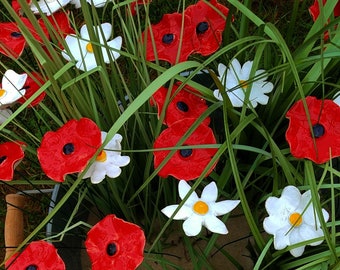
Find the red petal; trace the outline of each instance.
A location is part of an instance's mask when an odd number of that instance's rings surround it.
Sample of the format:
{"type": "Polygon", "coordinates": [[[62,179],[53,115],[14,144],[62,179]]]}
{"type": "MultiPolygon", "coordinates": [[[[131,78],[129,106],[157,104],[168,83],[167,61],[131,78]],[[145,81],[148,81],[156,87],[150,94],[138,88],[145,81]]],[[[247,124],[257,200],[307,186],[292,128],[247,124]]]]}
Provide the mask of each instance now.
{"type": "Polygon", "coordinates": [[[75,31],[71,26],[69,18],[69,12],[63,12],[61,11],[54,13],[50,16],[46,16],[53,27],[55,29],[54,34],[58,34],[60,36],[64,38],[65,37],[68,35],[75,34],[75,31]]]}
{"type": "Polygon", "coordinates": [[[312,136],[307,117],[302,100],[295,103],[286,114],[286,117],[290,120],[288,128],[286,132],[286,138],[290,146],[291,154],[297,158],[307,158],[319,164],[329,161],[331,156],[334,158],[340,156],[340,107],[331,100],[319,100],[314,97],[306,97],[306,101],[310,117],[311,125],[321,124],[324,128],[325,132],[321,137],[315,139],[315,146],[312,136]]]}
{"type": "MultiPolygon", "coordinates": [[[[22,14],[23,16],[23,12],[22,12],[20,3],[16,0],[13,0],[12,3],[12,7],[17,14],[21,16],[22,14]]],[[[26,0],[27,4],[31,4],[31,0],[26,0]]]]}
{"type": "MultiPolygon", "coordinates": [[[[170,174],[179,180],[192,180],[199,177],[217,151],[217,148],[193,148],[191,156],[185,157],[181,155],[179,150],[175,152],[169,160],[158,173],[160,177],[168,177],[170,174]]],[[[163,148],[174,147],[192,125],[195,119],[185,119],[176,122],[162,132],[156,140],[154,144],[154,149],[163,148]]],[[[200,124],[190,136],[186,140],[183,145],[188,146],[207,144],[216,144],[216,140],[211,128],[204,124],[200,124]]],[[[154,151],[154,167],[157,168],[170,152],[170,150],[163,150],[159,151],[154,151]]],[[[216,164],[211,167],[207,175],[212,171],[216,164]]]]}
{"type": "MultiPolygon", "coordinates": [[[[208,107],[205,100],[193,93],[200,93],[195,89],[186,84],[180,91],[176,93],[177,89],[182,84],[178,82],[172,87],[172,92],[170,98],[171,102],[167,105],[166,114],[164,120],[164,124],[169,126],[181,119],[192,118],[196,118],[200,117],[203,112],[207,110],[208,107]],[[185,106],[185,108],[182,107],[185,106]]],[[[156,102],[158,110],[158,117],[161,113],[166,99],[168,88],[162,87],[152,96],[156,102]]],[[[202,122],[209,126],[210,120],[209,116],[202,122]]]]}
{"type": "MultiPolygon", "coordinates": [[[[17,101],[21,104],[22,104],[28,99],[36,92],[39,90],[44,81],[42,77],[39,73],[33,73],[31,74],[35,77],[34,78],[30,77],[28,77],[23,88],[27,89],[26,90],[25,95],[17,101]],[[37,80],[39,83],[39,84],[36,82],[37,80]]],[[[35,106],[39,104],[44,98],[46,95],[45,91],[44,93],[43,91],[39,96],[30,103],[30,106],[35,106]]]]}
{"type": "Polygon", "coordinates": [[[92,120],[85,118],[83,118],[78,121],[73,119],[68,122],[58,130],[54,132],[50,131],[45,134],[42,139],[41,144],[37,151],[39,160],[42,168],[46,175],[57,182],[63,182],[66,174],[74,173],[82,171],[86,166],[88,162],[92,157],[101,144],[101,132],[97,125],[92,120]],[[72,144],[74,147],[74,151],[69,154],[64,154],[63,149],[66,144],[72,144]]]}
{"type": "Polygon", "coordinates": [[[172,64],[175,64],[178,52],[180,49],[180,53],[178,62],[182,62],[187,60],[190,54],[192,54],[199,45],[197,39],[193,38],[195,35],[195,27],[188,16],[177,13],[171,14],[165,14],[162,19],[159,23],[155,25],[151,25],[152,32],[154,39],[156,54],[154,52],[153,41],[151,37],[150,27],[142,35],[143,39],[147,38],[146,39],[146,58],[148,61],[152,61],[156,60],[156,55],[157,55],[159,60],[167,61],[172,64]],[[168,44],[162,41],[163,37],[169,34],[173,35],[173,41],[168,43],[168,44]],[[182,40],[180,40],[182,29],[183,17],[184,15],[184,25],[183,36],[182,40]]]}
{"type": "Polygon", "coordinates": [[[14,141],[16,142],[7,142],[0,144],[0,180],[7,181],[9,181],[13,179],[14,171],[15,166],[24,158],[24,148],[26,145],[25,143],[18,141],[14,141]]]}
{"type": "Polygon", "coordinates": [[[27,246],[22,253],[13,255],[6,263],[6,267],[11,270],[19,270],[28,269],[29,266],[34,265],[38,269],[45,270],[43,269],[56,270],[65,270],[66,268],[64,262],[58,254],[56,248],[51,244],[47,242],[43,241],[34,241],[27,246]]]}
{"type": "Polygon", "coordinates": [[[196,52],[205,56],[211,54],[217,50],[221,44],[222,40],[222,34],[224,30],[226,22],[226,18],[229,12],[228,8],[220,4],[215,1],[210,1],[210,3],[201,0],[196,5],[191,5],[185,10],[185,14],[190,17],[195,28],[195,37],[199,40],[200,44],[196,52]],[[197,28],[200,23],[208,23],[208,29],[203,33],[198,33],[197,28]],[[217,11],[210,5],[212,5],[219,11],[217,11]],[[225,17],[220,14],[222,13],[225,17]]]}
{"type": "Polygon", "coordinates": [[[88,232],[85,244],[87,251],[92,263],[92,270],[115,269],[134,270],[143,260],[143,254],[145,243],[145,238],[144,233],[140,227],[132,223],[130,223],[118,218],[112,214],[107,216],[99,222],[88,232]],[[113,243],[116,245],[117,249],[116,253],[111,256],[108,255],[107,250],[108,245],[113,243]]]}
{"type": "Polygon", "coordinates": [[[20,31],[16,24],[17,23],[8,22],[6,23],[0,23],[0,53],[1,53],[9,57],[19,58],[22,53],[26,44],[26,42],[24,38],[20,33],[20,31]]]}

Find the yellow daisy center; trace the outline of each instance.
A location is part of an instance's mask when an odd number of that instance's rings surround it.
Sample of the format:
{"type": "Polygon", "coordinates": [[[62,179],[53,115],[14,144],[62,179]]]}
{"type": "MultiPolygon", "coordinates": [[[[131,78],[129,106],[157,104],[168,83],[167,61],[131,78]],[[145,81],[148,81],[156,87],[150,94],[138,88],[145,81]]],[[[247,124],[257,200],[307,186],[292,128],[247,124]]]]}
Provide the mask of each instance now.
{"type": "Polygon", "coordinates": [[[2,89],[0,89],[0,98],[1,98],[6,94],[6,90],[2,89]]]}
{"type": "Polygon", "coordinates": [[[101,162],[105,162],[107,158],[107,157],[106,153],[103,149],[98,155],[96,158],[96,161],[101,162]]]}
{"type": "Polygon", "coordinates": [[[194,212],[201,215],[205,215],[209,210],[209,206],[203,201],[197,201],[193,206],[193,208],[194,212]]]}
{"type": "Polygon", "coordinates": [[[239,84],[241,85],[242,89],[245,89],[243,90],[247,89],[248,84],[247,81],[243,80],[239,80],[239,84]]]}
{"type": "Polygon", "coordinates": [[[302,223],[302,215],[298,213],[294,212],[296,213],[292,213],[289,217],[289,221],[292,226],[297,227],[301,225],[302,223]]]}
{"type": "Polygon", "coordinates": [[[91,42],[87,43],[86,47],[86,51],[90,53],[93,53],[93,47],[91,43],[89,43],[91,42]]]}

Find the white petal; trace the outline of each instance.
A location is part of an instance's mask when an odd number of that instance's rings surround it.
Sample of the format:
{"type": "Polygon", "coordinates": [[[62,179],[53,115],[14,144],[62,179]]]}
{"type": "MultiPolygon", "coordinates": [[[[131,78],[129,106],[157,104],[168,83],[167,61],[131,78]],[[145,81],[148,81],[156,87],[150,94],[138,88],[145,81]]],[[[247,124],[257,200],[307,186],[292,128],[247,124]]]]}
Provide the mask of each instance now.
{"type": "Polygon", "coordinates": [[[302,247],[298,247],[290,250],[290,252],[294,257],[298,257],[302,255],[305,249],[305,246],[300,246],[302,247]]]}
{"type": "Polygon", "coordinates": [[[105,6],[105,5],[107,1],[108,0],[87,0],[88,3],[96,7],[97,8],[99,8],[105,6]]]}
{"type": "Polygon", "coordinates": [[[122,170],[117,166],[108,166],[106,170],[106,175],[111,178],[116,178],[121,174],[122,170]]]}
{"type": "Polygon", "coordinates": [[[8,91],[11,90],[13,90],[18,91],[22,89],[27,79],[27,75],[28,76],[26,73],[22,74],[19,74],[12,70],[7,70],[4,74],[2,80],[2,88],[8,91]]]}
{"type": "Polygon", "coordinates": [[[218,192],[217,187],[215,182],[211,182],[205,187],[204,188],[201,195],[201,200],[208,203],[215,202],[217,200],[218,192]]]}
{"type": "MultiPolygon", "coordinates": [[[[303,241],[307,241],[310,240],[324,236],[324,233],[322,229],[315,230],[315,227],[310,226],[306,225],[302,227],[302,224],[299,231],[299,232],[303,241]]],[[[324,240],[319,240],[309,244],[312,246],[320,245],[323,241],[324,240]]]]}
{"type": "Polygon", "coordinates": [[[103,44],[105,39],[105,41],[109,39],[111,35],[112,31],[112,25],[109,23],[102,23],[101,25],[96,27],[95,32],[99,38],[100,43],[103,44]]]}
{"type": "Polygon", "coordinates": [[[234,107],[242,107],[244,103],[245,95],[242,89],[240,88],[237,89],[232,91],[227,91],[228,96],[231,102],[234,107]]]}
{"type": "Polygon", "coordinates": [[[269,234],[270,234],[274,235],[276,232],[284,227],[289,227],[289,226],[288,222],[282,222],[281,217],[280,219],[278,215],[275,216],[271,215],[273,216],[266,217],[263,222],[263,227],[265,231],[269,234]]]}
{"type": "Polygon", "coordinates": [[[281,213],[285,207],[284,201],[278,198],[274,197],[268,197],[265,203],[265,208],[269,215],[275,215],[281,213]]]}
{"type": "Polygon", "coordinates": [[[97,184],[101,182],[105,179],[106,173],[104,170],[94,170],[91,177],[91,181],[93,184],[97,184]]]}
{"type": "Polygon", "coordinates": [[[85,23],[80,29],[80,34],[81,38],[85,39],[86,41],[87,39],[87,43],[90,39],[89,33],[87,27],[87,26],[85,23]]]}
{"type": "Polygon", "coordinates": [[[282,199],[285,201],[286,207],[288,210],[292,212],[293,211],[299,206],[301,198],[301,194],[299,190],[294,186],[288,186],[284,188],[281,195],[281,199],[282,199]]]}
{"type": "MultiPolygon", "coordinates": [[[[180,198],[183,200],[188,193],[190,191],[191,187],[185,180],[180,180],[179,183],[178,187],[179,193],[180,198]]],[[[195,191],[194,190],[186,201],[185,204],[189,205],[193,205],[198,199],[198,197],[195,191]]]]}
{"type": "Polygon", "coordinates": [[[203,223],[207,229],[214,233],[225,234],[229,233],[224,223],[216,217],[212,215],[210,215],[205,218],[204,219],[203,223]]]}
{"type": "Polygon", "coordinates": [[[95,68],[97,65],[94,54],[92,53],[88,53],[83,57],[85,58],[80,60],[76,63],[76,67],[81,70],[84,71],[89,71],[95,68]]]}
{"type": "Polygon", "coordinates": [[[85,179],[91,177],[95,169],[96,162],[94,162],[94,163],[90,165],[90,166],[85,173],[82,179],[85,179]]]}
{"type": "Polygon", "coordinates": [[[333,98],[335,99],[333,100],[336,104],[340,106],[340,92],[337,92],[334,96],[333,98]]]}
{"type": "Polygon", "coordinates": [[[221,94],[219,89],[215,89],[217,90],[214,90],[213,94],[215,97],[217,99],[221,101],[223,100],[223,98],[221,94]]]}
{"type": "Polygon", "coordinates": [[[77,9],[81,8],[81,5],[80,0],[71,0],[71,2],[70,3],[76,6],[74,7],[77,9]]]}
{"type": "Polygon", "coordinates": [[[203,221],[202,217],[195,214],[192,214],[188,219],[184,221],[183,225],[183,229],[186,235],[189,236],[195,236],[199,234],[201,230],[203,221]]]}
{"type": "Polygon", "coordinates": [[[287,235],[288,230],[289,232],[290,226],[286,226],[276,231],[276,232],[274,235],[274,248],[277,250],[281,250],[285,248],[289,245],[290,245],[289,236],[289,234],[287,235]]]}
{"type": "Polygon", "coordinates": [[[222,85],[225,85],[225,81],[227,73],[226,74],[227,68],[224,64],[220,63],[219,63],[218,67],[218,71],[220,82],[221,80],[222,85]]]}
{"type": "Polygon", "coordinates": [[[247,61],[247,63],[246,61],[242,67],[241,72],[239,75],[239,80],[248,80],[250,76],[251,68],[252,70],[253,61],[247,61]]]}
{"type": "MultiPolygon", "coordinates": [[[[184,220],[190,217],[193,213],[191,209],[192,208],[186,207],[188,206],[183,205],[176,214],[173,219],[178,220],[184,220]]],[[[162,209],[161,212],[167,216],[169,218],[170,218],[178,207],[178,205],[171,205],[162,209]]]]}
{"type": "Polygon", "coordinates": [[[73,57],[76,61],[77,61],[81,60],[86,54],[86,44],[88,43],[78,38],[77,36],[73,35],[68,35],[67,37],[66,35],[65,41],[67,45],[69,52],[64,50],[63,52],[62,50],[62,55],[66,60],[71,61],[73,57]]]}
{"type": "Polygon", "coordinates": [[[228,213],[238,206],[237,205],[240,203],[240,200],[225,200],[223,201],[217,202],[215,203],[211,206],[213,214],[216,216],[224,215],[224,214],[228,213]]]}

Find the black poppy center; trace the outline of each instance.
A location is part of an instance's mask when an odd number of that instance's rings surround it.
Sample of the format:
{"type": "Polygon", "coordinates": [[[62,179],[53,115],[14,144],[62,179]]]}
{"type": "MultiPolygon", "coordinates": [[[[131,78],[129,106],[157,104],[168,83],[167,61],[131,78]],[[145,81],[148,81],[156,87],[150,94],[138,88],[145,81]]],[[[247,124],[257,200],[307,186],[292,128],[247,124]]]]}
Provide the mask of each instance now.
{"type": "Polygon", "coordinates": [[[209,24],[206,22],[200,22],[196,27],[196,32],[197,34],[201,34],[205,33],[208,29],[209,28],[209,24]]]}
{"type": "Polygon", "coordinates": [[[320,124],[318,124],[320,123],[316,124],[312,127],[314,136],[316,138],[318,138],[324,135],[325,131],[324,127],[320,124]]]}
{"type": "Polygon", "coordinates": [[[7,158],[7,156],[0,156],[0,163],[1,165],[3,161],[4,162],[7,158]]]}
{"type": "Polygon", "coordinates": [[[25,270],[36,270],[39,268],[35,265],[31,265],[27,266],[25,270]]]}
{"type": "Polygon", "coordinates": [[[179,150],[180,155],[184,158],[190,157],[192,154],[193,150],[191,149],[183,149],[179,150]]]}
{"type": "Polygon", "coordinates": [[[109,243],[107,246],[106,251],[109,256],[111,256],[115,255],[117,251],[117,247],[115,243],[109,243]]]}
{"type": "Polygon", "coordinates": [[[73,153],[74,151],[74,144],[70,143],[66,143],[68,144],[65,144],[63,148],[63,152],[65,155],[69,155],[73,153]]]}
{"type": "Polygon", "coordinates": [[[162,41],[163,43],[168,44],[172,43],[174,39],[174,34],[169,33],[164,35],[163,34],[162,41]]]}
{"type": "Polygon", "coordinates": [[[23,35],[19,32],[12,32],[10,35],[15,38],[18,38],[22,36],[23,35]]]}
{"type": "Polygon", "coordinates": [[[178,101],[176,104],[177,108],[181,111],[186,112],[188,112],[189,108],[189,107],[186,103],[182,101],[178,101]]]}

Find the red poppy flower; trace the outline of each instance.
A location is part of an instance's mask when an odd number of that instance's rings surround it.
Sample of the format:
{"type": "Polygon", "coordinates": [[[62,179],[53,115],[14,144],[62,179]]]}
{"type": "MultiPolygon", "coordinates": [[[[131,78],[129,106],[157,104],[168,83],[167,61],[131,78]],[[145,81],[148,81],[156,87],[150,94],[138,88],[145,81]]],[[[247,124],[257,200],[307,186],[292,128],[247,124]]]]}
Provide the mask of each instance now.
{"type": "Polygon", "coordinates": [[[75,34],[75,31],[71,26],[69,18],[69,11],[61,11],[53,13],[51,16],[47,16],[47,18],[55,30],[53,33],[54,35],[58,34],[59,36],[64,38],[68,35],[75,34]]]}
{"type": "Polygon", "coordinates": [[[175,64],[178,52],[180,50],[178,62],[186,61],[191,53],[193,53],[198,46],[198,40],[192,38],[195,34],[195,25],[192,24],[191,19],[187,15],[183,15],[179,13],[174,13],[170,14],[165,14],[162,19],[158,24],[153,25],[145,31],[142,36],[145,40],[146,37],[146,59],[149,61],[153,61],[157,59],[167,61],[172,64],[175,64]],[[153,40],[151,36],[150,28],[152,29],[153,40]],[[156,52],[154,50],[153,41],[154,43],[156,52]],[[181,39],[181,34],[183,38],[181,39]]]}
{"type": "Polygon", "coordinates": [[[229,9],[215,0],[208,3],[202,0],[197,3],[193,5],[188,6],[186,10],[185,9],[185,14],[190,17],[195,28],[195,36],[199,41],[199,45],[196,50],[196,51],[204,56],[210,55],[218,49],[221,44],[222,40],[222,34],[225,28],[226,22],[226,18],[229,12],[229,9]]]}
{"type": "Polygon", "coordinates": [[[101,132],[97,125],[92,120],[85,118],[83,118],[77,121],[73,119],[69,121],[63,126],[55,132],[50,131],[45,134],[42,139],[41,144],[37,151],[39,161],[43,170],[48,177],[58,182],[63,182],[66,174],[74,173],[82,171],[86,166],[88,162],[92,157],[101,144],[101,132]]]}
{"type": "MultiPolygon", "coordinates": [[[[38,73],[33,73],[31,74],[35,77],[33,78],[31,77],[27,77],[27,79],[23,88],[26,89],[25,94],[25,95],[17,101],[21,104],[22,104],[28,99],[36,92],[39,90],[44,81],[40,74],[38,73]],[[36,82],[37,80],[39,83],[39,84],[36,82]]],[[[39,104],[44,98],[46,95],[45,91],[44,93],[43,91],[39,96],[30,103],[30,106],[35,106],[39,104]]]]}
{"type": "MultiPolygon", "coordinates": [[[[185,85],[180,91],[176,93],[177,89],[182,84],[178,82],[172,87],[172,92],[170,98],[171,102],[169,103],[167,108],[166,113],[164,120],[164,124],[170,126],[175,122],[182,119],[191,118],[198,118],[208,107],[204,99],[194,94],[199,92],[188,85],[185,85]],[[177,94],[174,96],[172,95],[177,94]]],[[[161,87],[153,96],[154,99],[150,99],[153,106],[153,100],[156,102],[158,110],[158,115],[160,115],[165,102],[168,90],[166,87],[161,87]]],[[[202,122],[209,126],[210,120],[209,116],[202,122]]]]}
{"type": "Polygon", "coordinates": [[[41,241],[36,241],[32,242],[26,247],[22,253],[18,254],[14,254],[6,263],[6,269],[11,270],[36,270],[40,269],[42,270],[46,269],[53,270],[65,270],[66,268],[64,262],[58,254],[56,248],[52,244],[45,241],[39,240],[41,241]]]}
{"type": "MultiPolygon", "coordinates": [[[[316,21],[320,13],[319,1],[317,0],[315,0],[312,6],[309,7],[309,11],[312,17],[313,21],[316,21]]],[[[340,2],[338,2],[334,9],[334,16],[336,17],[340,16],[340,2]]],[[[327,0],[322,0],[323,5],[325,5],[326,1],[327,0]]]]}
{"type": "Polygon", "coordinates": [[[130,4],[130,8],[132,16],[133,16],[137,15],[137,11],[136,11],[140,4],[141,5],[148,4],[152,2],[152,0],[136,0],[130,4]]]}
{"type": "MultiPolygon", "coordinates": [[[[26,41],[24,37],[21,33],[19,28],[17,24],[13,22],[7,22],[3,23],[0,23],[0,53],[1,53],[9,57],[19,58],[21,55],[26,45],[26,41]]],[[[33,26],[30,21],[26,18],[21,18],[21,19],[27,28],[31,33],[36,40],[42,43],[42,39],[33,26]]],[[[48,37],[48,32],[46,28],[41,20],[39,20],[40,27],[48,37]]]]}
{"type": "Polygon", "coordinates": [[[14,171],[15,168],[24,157],[24,149],[26,145],[24,142],[19,141],[16,141],[12,142],[7,142],[0,144],[0,180],[7,181],[9,181],[13,179],[14,171]]]}
{"type": "Polygon", "coordinates": [[[92,263],[92,270],[113,269],[135,270],[137,266],[141,264],[143,260],[143,252],[145,244],[145,238],[144,233],[140,227],[132,223],[130,223],[116,217],[116,216],[112,214],[107,216],[99,222],[88,232],[86,241],[85,242],[86,249],[92,263]]]}
{"type": "MultiPolygon", "coordinates": [[[[22,9],[20,3],[19,4],[18,0],[13,0],[12,3],[12,7],[15,12],[19,15],[21,16],[23,15],[23,11],[20,9],[22,9]]],[[[30,5],[32,1],[30,0],[26,0],[27,4],[30,5]]]]}
{"type": "MultiPolygon", "coordinates": [[[[177,150],[159,172],[158,175],[165,178],[171,175],[180,180],[184,180],[188,181],[199,177],[218,149],[214,148],[193,148],[191,149],[185,149],[177,150]]],[[[162,132],[156,140],[154,144],[154,149],[174,147],[192,125],[195,119],[185,119],[176,122],[162,132]]],[[[211,128],[204,124],[200,124],[194,131],[185,141],[182,145],[187,146],[192,146],[206,144],[216,144],[216,140],[211,128]]],[[[157,168],[170,152],[170,150],[162,150],[158,151],[154,151],[154,167],[157,168]]],[[[208,174],[213,170],[214,166],[212,166],[208,174]]]]}
{"type": "Polygon", "coordinates": [[[291,154],[297,158],[307,158],[319,164],[327,162],[332,157],[336,157],[340,156],[340,107],[331,100],[318,100],[317,98],[308,96],[306,99],[311,124],[314,135],[314,140],[309,124],[307,115],[304,108],[302,100],[295,103],[286,114],[286,117],[290,120],[288,128],[286,132],[286,138],[290,146],[291,154]]]}
{"type": "MultiPolygon", "coordinates": [[[[311,14],[313,21],[316,21],[320,13],[320,9],[318,0],[315,0],[312,6],[309,7],[309,13],[311,14]]],[[[340,2],[338,2],[334,9],[333,14],[334,12],[334,17],[336,17],[340,16],[340,2]]],[[[328,31],[324,33],[324,40],[328,40],[329,36],[329,32],[328,31]]],[[[323,5],[325,5],[326,1],[327,0],[322,0],[323,5]]]]}

